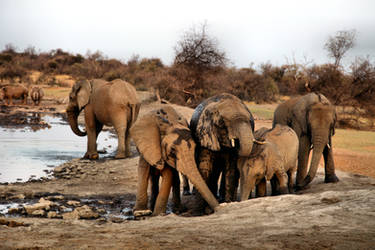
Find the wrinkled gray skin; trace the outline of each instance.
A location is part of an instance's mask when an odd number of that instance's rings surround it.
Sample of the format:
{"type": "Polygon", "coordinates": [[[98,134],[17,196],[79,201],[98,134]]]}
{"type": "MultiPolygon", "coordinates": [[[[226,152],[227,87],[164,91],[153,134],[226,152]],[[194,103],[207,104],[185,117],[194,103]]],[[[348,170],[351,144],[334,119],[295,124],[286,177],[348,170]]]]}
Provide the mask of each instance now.
{"type": "Polygon", "coordinates": [[[238,163],[238,167],[240,171],[240,193],[241,201],[247,200],[251,192],[257,184],[257,198],[266,195],[266,180],[271,181],[272,195],[293,193],[293,176],[297,168],[299,141],[297,135],[290,127],[278,124],[272,129],[261,128],[254,133],[256,141],[262,141],[261,144],[255,143],[251,155],[248,157],[239,157],[238,163]]]}
{"type": "Polygon", "coordinates": [[[299,151],[296,184],[296,189],[303,189],[314,179],[322,155],[323,153],[325,168],[325,183],[340,181],[335,174],[335,171],[332,148],[332,142],[331,138],[335,132],[336,115],[335,108],[324,95],[317,93],[309,93],[309,94],[289,100],[279,105],[276,109],[274,114],[273,125],[281,124],[290,126],[296,133],[299,138],[299,151]],[[311,148],[313,152],[310,166],[308,169],[308,161],[311,148]]]}
{"type": "Polygon", "coordinates": [[[208,184],[213,194],[217,195],[217,181],[221,172],[224,178],[220,190],[220,194],[221,198],[228,202],[236,200],[238,181],[239,175],[237,167],[237,158],[240,156],[249,156],[252,150],[253,144],[254,119],[251,113],[240,99],[230,94],[223,93],[207,99],[197,106],[191,118],[190,127],[197,145],[197,157],[198,167],[203,177],[208,184]]]}
{"type": "Polygon", "coordinates": [[[140,154],[140,158],[138,168],[138,184],[136,202],[135,206],[133,210],[135,216],[147,214],[148,208],[148,201],[147,190],[150,177],[152,182],[151,203],[151,209],[153,209],[153,215],[157,215],[165,213],[171,186],[173,186],[173,194],[174,206],[178,208],[180,204],[180,183],[177,171],[188,178],[213,210],[219,205],[216,199],[211,192],[199,172],[195,160],[195,149],[196,145],[194,141],[186,119],[175,111],[170,105],[161,105],[159,108],[148,113],[143,116],[134,124],[130,130],[130,134],[135,143],[140,154]],[[158,175],[161,175],[162,181],[160,190],[158,184],[158,175]]]}
{"type": "Polygon", "coordinates": [[[35,105],[39,105],[44,95],[44,92],[42,88],[38,86],[34,86],[34,88],[33,86],[30,92],[30,96],[34,104],[35,105]]]}
{"type": "Polygon", "coordinates": [[[136,121],[140,107],[135,88],[129,83],[118,79],[108,82],[98,79],[90,81],[86,80],[79,81],[73,86],[69,96],[69,103],[66,110],[68,117],[68,121],[73,132],[79,136],[88,136],[87,147],[87,151],[83,158],[94,159],[98,158],[97,146],[96,141],[97,137],[104,125],[113,126],[117,133],[118,139],[118,146],[116,158],[124,158],[130,156],[130,138],[128,135],[130,126],[136,121]],[[77,118],[82,110],[84,110],[85,120],[86,132],[82,132],[79,128],[77,118]]]}

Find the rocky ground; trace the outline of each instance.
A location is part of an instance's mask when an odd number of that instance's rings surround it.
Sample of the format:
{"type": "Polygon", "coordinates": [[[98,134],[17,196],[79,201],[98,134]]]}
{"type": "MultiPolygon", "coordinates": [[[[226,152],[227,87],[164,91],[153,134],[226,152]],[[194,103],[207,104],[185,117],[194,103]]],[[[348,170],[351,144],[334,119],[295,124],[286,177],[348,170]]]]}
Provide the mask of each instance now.
{"type": "MultiPolygon", "coordinates": [[[[93,161],[76,159],[55,168],[53,178],[49,180],[40,180],[14,184],[0,185],[0,208],[7,211],[6,216],[0,217],[0,249],[45,248],[73,249],[80,248],[165,249],[242,249],[373,249],[375,244],[375,179],[367,176],[337,171],[340,182],[335,184],[323,184],[324,175],[322,167],[310,187],[296,194],[261,198],[221,205],[216,213],[206,216],[188,217],[171,213],[165,216],[140,218],[134,219],[131,210],[135,201],[138,156],[133,145],[131,158],[119,160],[108,158],[93,161]]],[[[183,202],[188,210],[194,199],[190,196],[183,196],[183,202]]],[[[183,107],[177,108],[189,118],[193,110],[183,107]]],[[[271,121],[257,121],[257,126],[269,126],[271,121]]],[[[153,107],[146,104],[142,109],[141,115],[153,107]]],[[[63,110],[63,106],[56,106],[56,112],[63,110]]]]}

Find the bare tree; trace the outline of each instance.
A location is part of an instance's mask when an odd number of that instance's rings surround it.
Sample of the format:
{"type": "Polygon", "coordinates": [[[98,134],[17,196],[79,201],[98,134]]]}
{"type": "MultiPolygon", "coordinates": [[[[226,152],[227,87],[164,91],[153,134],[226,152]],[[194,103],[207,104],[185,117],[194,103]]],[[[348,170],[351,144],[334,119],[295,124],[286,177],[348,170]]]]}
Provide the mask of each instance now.
{"type": "Polygon", "coordinates": [[[346,52],[350,49],[354,47],[356,38],[356,30],[352,29],[354,30],[345,30],[336,32],[336,36],[330,36],[328,40],[325,44],[324,47],[328,52],[329,57],[330,57],[334,58],[335,62],[334,64],[337,68],[340,64],[341,60],[344,56],[346,52]]]}
{"type": "MultiPolygon", "coordinates": [[[[183,72],[187,73],[190,80],[190,86],[184,86],[184,91],[188,88],[193,89],[199,89],[203,87],[204,75],[209,72],[215,69],[226,65],[227,59],[224,52],[219,49],[217,38],[211,37],[207,34],[207,24],[205,23],[198,27],[194,26],[188,31],[184,33],[180,41],[178,41],[176,47],[174,48],[175,54],[174,64],[178,67],[184,68],[183,72]]],[[[186,76],[182,77],[186,79],[186,76]]]]}

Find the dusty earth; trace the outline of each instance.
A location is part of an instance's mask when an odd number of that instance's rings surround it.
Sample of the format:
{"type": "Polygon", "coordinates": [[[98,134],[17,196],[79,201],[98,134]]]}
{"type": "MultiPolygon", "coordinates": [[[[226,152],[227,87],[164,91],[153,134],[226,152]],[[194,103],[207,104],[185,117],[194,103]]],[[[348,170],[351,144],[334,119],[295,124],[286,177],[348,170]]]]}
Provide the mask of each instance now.
{"type": "MultiPolygon", "coordinates": [[[[340,182],[335,184],[324,184],[323,168],[319,169],[317,176],[308,189],[289,195],[251,199],[247,201],[221,204],[214,214],[203,216],[188,217],[171,213],[164,216],[139,218],[134,219],[131,212],[135,199],[138,155],[133,144],[131,158],[120,160],[109,158],[93,161],[76,159],[55,168],[53,179],[0,185],[0,205],[7,208],[8,213],[0,219],[0,249],[49,249],[105,248],[138,249],[293,249],[375,249],[375,181],[372,169],[368,169],[371,177],[347,172],[337,171],[340,182]]],[[[18,107],[14,108],[2,107],[0,120],[15,113],[15,109],[25,112],[62,112],[65,106],[47,103],[40,107],[18,107]]],[[[364,158],[339,149],[335,154],[337,168],[349,171],[353,170],[352,163],[360,161],[364,158]]],[[[194,204],[194,196],[183,196],[183,203],[188,211],[194,204]]],[[[192,112],[188,107],[175,107],[188,118],[192,112]]],[[[267,120],[256,120],[256,127],[270,126],[271,122],[267,120]]],[[[141,115],[152,108],[153,103],[142,106],[141,115]]]]}

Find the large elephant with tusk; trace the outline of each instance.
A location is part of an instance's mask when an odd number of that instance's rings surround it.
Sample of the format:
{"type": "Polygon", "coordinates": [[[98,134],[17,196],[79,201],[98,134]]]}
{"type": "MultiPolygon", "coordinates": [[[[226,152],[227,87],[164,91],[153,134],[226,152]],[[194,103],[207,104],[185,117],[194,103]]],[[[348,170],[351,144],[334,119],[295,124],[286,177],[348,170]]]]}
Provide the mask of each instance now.
{"type": "Polygon", "coordinates": [[[213,194],[217,195],[218,186],[217,181],[222,171],[222,185],[220,188],[220,198],[228,202],[233,201],[237,199],[237,192],[239,173],[237,166],[237,160],[239,156],[245,157],[249,156],[252,150],[254,139],[253,133],[254,131],[254,119],[251,113],[244,103],[238,98],[230,94],[224,93],[207,99],[197,106],[191,118],[190,127],[194,136],[197,146],[197,155],[198,167],[203,177],[208,184],[213,194]]]}
{"type": "Polygon", "coordinates": [[[274,114],[273,125],[280,124],[287,125],[293,129],[299,138],[299,147],[298,164],[296,182],[296,189],[302,189],[312,181],[316,174],[317,170],[322,155],[323,153],[325,168],[325,183],[340,181],[335,174],[335,170],[333,157],[331,137],[335,134],[336,112],[334,107],[325,96],[319,93],[310,93],[303,96],[291,99],[279,105],[276,109],[274,114]],[[309,155],[311,150],[313,151],[309,170],[308,165],[309,155]]]}

